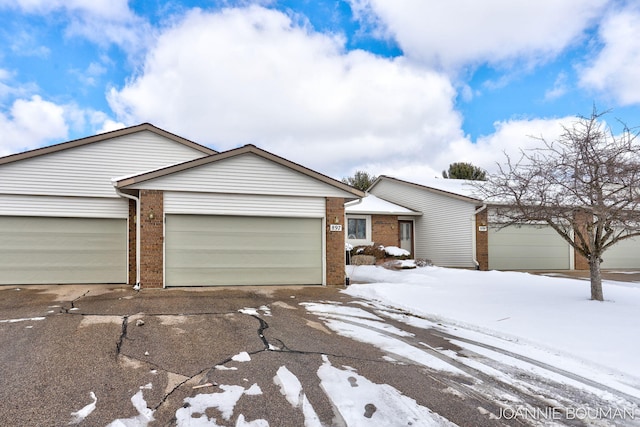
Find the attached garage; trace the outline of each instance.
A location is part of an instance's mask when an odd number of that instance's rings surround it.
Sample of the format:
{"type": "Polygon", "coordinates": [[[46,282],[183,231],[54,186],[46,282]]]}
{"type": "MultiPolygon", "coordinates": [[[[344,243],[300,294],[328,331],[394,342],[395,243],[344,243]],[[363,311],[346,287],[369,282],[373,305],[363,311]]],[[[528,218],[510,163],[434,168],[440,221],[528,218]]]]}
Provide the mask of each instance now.
{"type": "Polygon", "coordinates": [[[142,251],[140,283],[149,287],[260,285],[343,285],[345,280],[344,202],[364,196],[359,190],[250,145],[230,151],[138,175],[125,177],[114,182],[119,191],[139,199],[139,219],[142,251]]]}
{"type": "Polygon", "coordinates": [[[573,251],[569,244],[563,239],[550,227],[546,225],[515,225],[502,228],[494,225],[489,227],[488,243],[489,263],[489,269],[504,270],[566,270],[572,268],[572,255],[573,251]]]}
{"type": "Polygon", "coordinates": [[[364,193],[338,181],[251,145],[220,153],[147,124],[0,158],[0,285],[51,284],[128,283],[150,288],[174,286],[271,285],[343,285],[345,280],[344,221],[344,202],[364,197],[364,193]]]}
{"type": "Polygon", "coordinates": [[[322,284],[322,220],[317,218],[255,217],[199,215],[167,215],[165,228],[166,286],[247,285],[313,285],[322,284]]]}
{"type": "Polygon", "coordinates": [[[0,284],[7,285],[74,283],[127,283],[128,253],[127,219],[122,219],[1,216],[0,221],[0,284]]]}
{"type": "Polygon", "coordinates": [[[640,238],[622,240],[609,248],[602,256],[603,260],[602,267],[604,269],[640,269],[640,238]]]}

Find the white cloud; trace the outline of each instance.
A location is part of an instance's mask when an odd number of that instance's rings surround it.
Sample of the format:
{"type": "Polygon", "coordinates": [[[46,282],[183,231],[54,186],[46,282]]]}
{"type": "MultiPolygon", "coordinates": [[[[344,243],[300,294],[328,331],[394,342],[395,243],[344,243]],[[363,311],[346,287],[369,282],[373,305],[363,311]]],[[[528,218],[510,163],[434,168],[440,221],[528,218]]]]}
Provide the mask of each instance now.
{"type": "Polygon", "coordinates": [[[53,143],[63,142],[68,139],[70,132],[89,135],[118,129],[124,127],[124,124],[114,121],[106,114],[102,112],[88,109],[82,109],[74,104],[58,104],[43,99],[38,95],[32,95],[30,98],[16,98],[5,112],[0,109],[0,156],[7,155],[37,148],[53,143]]]}
{"type": "Polygon", "coordinates": [[[577,119],[572,116],[554,119],[508,120],[494,123],[495,132],[489,135],[480,137],[473,144],[468,140],[461,140],[453,142],[447,152],[442,158],[442,163],[447,166],[451,163],[458,161],[470,162],[487,170],[493,172],[497,170],[497,163],[504,164],[507,155],[513,160],[519,159],[521,149],[529,149],[542,146],[541,137],[550,142],[557,139],[563,132],[563,125],[569,126],[577,119]]]}
{"type": "Polygon", "coordinates": [[[640,7],[636,6],[621,10],[617,10],[606,16],[599,28],[599,36],[604,46],[596,56],[594,60],[581,70],[580,82],[583,87],[594,89],[615,100],[622,105],[640,104],[640,81],[638,77],[640,73],[640,7]]]}
{"type": "Polygon", "coordinates": [[[602,12],[610,0],[540,0],[536,1],[472,0],[409,0],[401,2],[394,0],[349,0],[355,13],[362,21],[373,21],[380,25],[389,37],[393,37],[408,56],[430,65],[453,69],[469,64],[488,63],[496,64],[517,59],[536,62],[554,57],[580,38],[585,30],[602,12]]]}
{"type": "Polygon", "coordinates": [[[544,97],[545,101],[549,101],[557,99],[561,97],[567,93],[568,89],[568,75],[564,72],[560,72],[557,77],[552,88],[548,89],[545,93],[544,97]]]}
{"type": "Polygon", "coordinates": [[[345,52],[343,38],[313,32],[309,28],[295,24],[283,13],[258,7],[227,9],[217,13],[191,12],[160,36],[155,46],[148,53],[142,73],[119,90],[112,89],[108,100],[121,121],[132,123],[147,121],[220,150],[250,143],[338,178],[351,168],[381,161],[400,165],[424,163],[445,149],[449,143],[462,137],[460,116],[452,107],[456,93],[448,78],[440,74],[413,66],[401,58],[385,59],[362,51],[345,52]]]}
{"type": "Polygon", "coordinates": [[[47,142],[57,139],[66,138],[68,133],[68,127],[65,121],[65,108],[45,100],[38,96],[34,96],[29,99],[16,99],[7,114],[0,112],[0,156],[38,147],[47,142]]]}
{"type": "MultiPolygon", "coordinates": [[[[0,8],[14,8],[30,14],[48,14],[56,12],[61,12],[67,14],[69,20],[67,28],[67,35],[85,37],[93,42],[104,45],[115,44],[131,55],[137,55],[143,50],[152,38],[152,29],[148,22],[138,16],[129,8],[128,0],[0,0],[0,8]]],[[[45,50],[41,54],[49,52],[45,50]]]]}
{"type": "Polygon", "coordinates": [[[130,10],[128,6],[128,0],[0,0],[0,6],[18,8],[27,13],[39,13],[37,14],[49,13],[58,10],[66,10],[72,12],[79,12],[97,16],[101,16],[107,19],[120,20],[127,19],[130,14],[130,10]]]}

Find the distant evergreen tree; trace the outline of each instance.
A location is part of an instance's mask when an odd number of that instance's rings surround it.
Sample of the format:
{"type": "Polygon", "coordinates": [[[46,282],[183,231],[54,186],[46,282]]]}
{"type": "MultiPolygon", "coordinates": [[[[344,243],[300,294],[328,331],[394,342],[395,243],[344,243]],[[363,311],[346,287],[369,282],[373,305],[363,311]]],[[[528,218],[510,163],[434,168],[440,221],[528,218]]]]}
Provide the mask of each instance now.
{"type": "Polygon", "coordinates": [[[358,189],[362,191],[366,191],[373,183],[378,177],[374,175],[370,175],[368,172],[362,171],[356,171],[353,177],[346,177],[342,179],[342,182],[358,189]]]}
{"type": "Polygon", "coordinates": [[[449,165],[448,172],[443,170],[442,175],[443,177],[449,179],[462,179],[471,180],[486,181],[487,179],[485,170],[470,163],[464,162],[457,162],[449,165]]]}

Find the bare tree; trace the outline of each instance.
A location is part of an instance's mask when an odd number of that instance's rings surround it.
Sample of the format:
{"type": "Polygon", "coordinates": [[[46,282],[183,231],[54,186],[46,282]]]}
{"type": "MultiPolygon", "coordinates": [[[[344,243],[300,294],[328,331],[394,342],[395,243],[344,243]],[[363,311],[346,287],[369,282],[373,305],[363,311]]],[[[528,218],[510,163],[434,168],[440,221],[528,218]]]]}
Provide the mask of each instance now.
{"type": "Polygon", "coordinates": [[[588,260],[591,280],[591,300],[603,301],[601,265],[605,251],[615,244],[625,239],[640,235],[640,148],[636,140],[638,134],[625,126],[621,134],[616,136],[602,120],[603,114],[594,109],[590,117],[581,117],[570,127],[564,127],[562,135],[552,143],[540,137],[542,148],[523,151],[520,160],[514,163],[508,157],[505,165],[500,166],[498,173],[490,176],[488,182],[478,189],[488,199],[498,204],[497,215],[504,220],[503,225],[547,223],[580,254],[588,260]]]}

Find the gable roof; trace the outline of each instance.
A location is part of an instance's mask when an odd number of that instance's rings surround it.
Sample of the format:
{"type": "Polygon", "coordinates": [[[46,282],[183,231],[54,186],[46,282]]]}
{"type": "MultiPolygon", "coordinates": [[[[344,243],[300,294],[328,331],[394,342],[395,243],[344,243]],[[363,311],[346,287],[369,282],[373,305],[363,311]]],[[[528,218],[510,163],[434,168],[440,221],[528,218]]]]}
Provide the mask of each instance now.
{"type": "Polygon", "coordinates": [[[44,147],[24,152],[6,156],[0,158],[0,165],[36,157],[69,149],[136,133],[144,131],[149,131],[166,138],[194,149],[208,155],[216,154],[216,151],[207,147],[184,138],[159,128],[149,123],[142,124],[100,134],[44,147]]]}
{"type": "Polygon", "coordinates": [[[419,184],[384,175],[380,175],[373,183],[367,191],[371,191],[376,185],[385,180],[395,183],[414,187],[420,189],[470,202],[480,202],[482,201],[475,192],[474,181],[467,180],[447,179],[434,179],[424,184],[419,184]]]}
{"type": "Polygon", "coordinates": [[[344,191],[357,198],[365,197],[365,193],[340,181],[334,179],[296,163],[261,149],[251,144],[242,147],[230,150],[220,153],[165,167],[156,170],[138,174],[114,179],[112,184],[121,189],[148,181],[178,173],[205,165],[250,153],[288,168],[302,174],[344,191]]]}

